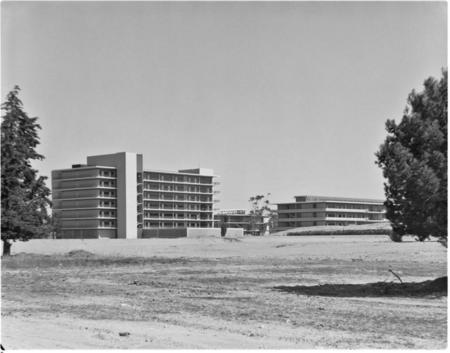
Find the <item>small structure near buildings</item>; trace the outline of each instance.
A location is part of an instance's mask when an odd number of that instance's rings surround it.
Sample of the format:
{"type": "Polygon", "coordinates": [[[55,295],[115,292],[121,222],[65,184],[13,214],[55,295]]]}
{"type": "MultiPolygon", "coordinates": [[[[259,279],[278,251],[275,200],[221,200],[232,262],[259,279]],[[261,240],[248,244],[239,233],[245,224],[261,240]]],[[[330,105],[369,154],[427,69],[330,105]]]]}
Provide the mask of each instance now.
{"type": "Polygon", "coordinates": [[[241,228],[244,230],[244,234],[257,236],[264,235],[268,233],[268,220],[261,216],[253,215],[243,209],[232,209],[230,210],[220,210],[214,215],[215,227],[226,228],[227,230],[230,228],[241,228]]]}

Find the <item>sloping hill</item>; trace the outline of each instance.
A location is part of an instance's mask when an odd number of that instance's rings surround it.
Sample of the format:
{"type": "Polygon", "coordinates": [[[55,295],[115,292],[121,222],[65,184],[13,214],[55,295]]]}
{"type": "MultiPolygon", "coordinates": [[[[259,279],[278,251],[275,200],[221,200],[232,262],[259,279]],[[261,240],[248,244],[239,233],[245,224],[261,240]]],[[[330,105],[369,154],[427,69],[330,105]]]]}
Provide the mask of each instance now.
{"type": "Polygon", "coordinates": [[[358,225],[336,226],[322,226],[304,227],[294,228],[274,233],[272,235],[278,236],[293,235],[335,235],[368,234],[389,234],[392,230],[389,222],[382,222],[378,223],[358,225]]]}

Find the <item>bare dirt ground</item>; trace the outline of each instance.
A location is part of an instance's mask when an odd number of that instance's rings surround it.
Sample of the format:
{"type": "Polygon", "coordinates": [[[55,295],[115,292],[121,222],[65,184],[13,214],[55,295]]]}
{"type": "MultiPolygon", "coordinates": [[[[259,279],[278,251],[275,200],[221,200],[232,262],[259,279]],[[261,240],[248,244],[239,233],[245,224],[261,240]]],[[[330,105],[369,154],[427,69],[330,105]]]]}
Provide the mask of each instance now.
{"type": "Polygon", "coordinates": [[[406,282],[423,281],[447,275],[446,249],[436,242],[414,242],[392,243],[387,236],[330,236],[288,237],[280,236],[233,239],[176,239],[63,241],[37,240],[13,245],[13,257],[2,260],[2,344],[6,349],[95,348],[270,348],[445,348],[447,343],[447,297],[327,297],[300,295],[275,290],[275,286],[364,283],[386,281],[399,281],[387,270],[392,269],[406,282]]]}

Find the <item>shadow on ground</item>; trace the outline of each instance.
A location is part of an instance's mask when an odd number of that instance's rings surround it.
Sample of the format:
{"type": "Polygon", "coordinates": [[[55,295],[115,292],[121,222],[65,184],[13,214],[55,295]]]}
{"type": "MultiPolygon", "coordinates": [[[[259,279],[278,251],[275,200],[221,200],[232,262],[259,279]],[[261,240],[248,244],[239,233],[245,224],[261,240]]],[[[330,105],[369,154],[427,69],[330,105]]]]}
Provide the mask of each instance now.
{"type": "Polygon", "coordinates": [[[434,280],[430,280],[422,282],[396,283],[382,282],[360,284],[330,284],[311,286],[276,286],[274,289],[285,292],[311,296],[344,297],[422,297],[431,296],[438,297],[447,296],[447,277],[441,277],[434,280]]]}

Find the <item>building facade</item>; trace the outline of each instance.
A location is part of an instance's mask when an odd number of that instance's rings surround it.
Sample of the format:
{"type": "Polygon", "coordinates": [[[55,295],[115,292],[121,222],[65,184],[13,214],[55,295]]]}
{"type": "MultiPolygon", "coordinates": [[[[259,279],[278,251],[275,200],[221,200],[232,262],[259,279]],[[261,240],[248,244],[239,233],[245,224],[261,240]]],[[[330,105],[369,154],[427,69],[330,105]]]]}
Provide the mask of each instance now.
{"type": "Polygon", "coordinates": [[[147,237],[161,229],[210,228],[214,227],[213,208],[216,192],[214,186],[218,184],[212,170],[203,168],[180,170],[176,172],[143,169],[143,154],[123,152],[119,153],[87,157],[87,163],[82,165],[73,165],[71,169],[52,170],[53,211],[57,225],[57,238],[136,238],[147,237]]]}
{"type": "Polygon", "coordinates": [[[277,230],[281,230],[299,227],[304,227],[324,225],[336,225],[365,224],[386,221],[385,216],[385,208],[383,204],[383,200],[352,198],[313,196],[303,196],[295,196],[295,202],[287,203],[278,203],[278,223],[277,230]]]}

